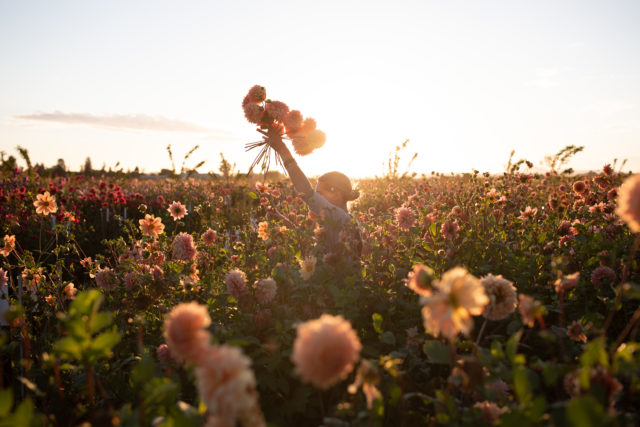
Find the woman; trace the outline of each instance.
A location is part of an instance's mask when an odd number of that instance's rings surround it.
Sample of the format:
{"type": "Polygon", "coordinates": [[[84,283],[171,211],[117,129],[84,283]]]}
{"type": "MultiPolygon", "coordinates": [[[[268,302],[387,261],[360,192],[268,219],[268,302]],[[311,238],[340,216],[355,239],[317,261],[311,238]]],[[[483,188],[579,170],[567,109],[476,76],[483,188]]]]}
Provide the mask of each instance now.
{"type": "Polygon", "coordinates": [[[282,140],[282,135],[276,130],[272,128],[267,132],[261,132],[267,136],[266,141],[280,156],[296,191],[302,194],[303,199],[309,207],[322,221],[321,243],[325,248],[327,260],[331,263],[346,252],[352,256],[348,258],[359,259],[362,247],[362,241],[359,224],[347,211],[347,202],[355,200],[359,197],[359,191],[352,189],[351,182],[347,176],[339,172],[330,172],[319,177],[315,191],[309,181],[297,164],[291,153],[282,140]]]}

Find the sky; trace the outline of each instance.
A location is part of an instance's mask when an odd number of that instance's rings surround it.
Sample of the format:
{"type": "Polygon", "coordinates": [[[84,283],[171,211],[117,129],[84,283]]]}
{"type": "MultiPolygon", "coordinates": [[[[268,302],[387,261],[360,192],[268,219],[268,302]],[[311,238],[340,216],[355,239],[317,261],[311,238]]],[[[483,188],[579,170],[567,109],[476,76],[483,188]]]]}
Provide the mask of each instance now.
{"type": "Polygon", "coordinates": [[[186,152],[198,144],[199,148],[186,163],[187,168],[205,159],[201,172],[218,170],[221,153],[241,171],[247,171],[256,152],[244,152],[244,144],[261,139],[254,126],[245,120],[240,103],[251,85],[264,85],[269,98],[282,101],[315,120],[328,137],[325,146],[297,161],[310,177],[335,169],[355,178],[379,176],[387,172],[386,161],[397,145],[408,139],[399,167],[404,172],[413,153],[419,153],[410,170],[417,173],[486,171],[502,173],[511,151],[540,167],[544,157],[572,144],[586,147],[568,163],[576,170],[597,170],[616,159],[628,159],[624,170],[640,171],[640,2],[634,1],[369,1],[134,1],[0,1],[0,150],[18,158],[17,145],[28,149],[32,162],[53,165],[61,157],[71,170],[78,170],[90,156],[94,168],[119,166],[153,173],[171,165],[166,149],[170,143],[178,169],[186,152]]]}

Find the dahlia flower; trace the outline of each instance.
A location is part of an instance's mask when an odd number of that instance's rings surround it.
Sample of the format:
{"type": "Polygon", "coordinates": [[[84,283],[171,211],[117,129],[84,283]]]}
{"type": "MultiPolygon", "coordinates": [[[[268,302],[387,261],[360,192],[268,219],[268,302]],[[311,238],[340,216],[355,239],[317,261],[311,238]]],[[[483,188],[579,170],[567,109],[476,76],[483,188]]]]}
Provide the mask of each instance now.
{"type": "Polygon", "coordinates": [[[299,261],[300,269],[300,274],[304,280],[309,280],[315,271],[315,268],[317,260],[316,256],[311,256],[299,261]]]}
{"type": "Polygon", "coordinates": [[[2,248],[0,248],[0,254],[6,257],[15,249],[15,236],[13,235],[5,235],[3,238],[3,242],[4,244],[2,248]]]}
{"type": "Polygon", "coordinates": [[[187,211],[185,206],[180,202],[178,201],[174,201],[169,207],[167,210],[175,221],[181,219],[187,215],[187,211]]]}
{"type": "Polygon", "coordinates": [[[407,231],[415,224],[415,212],[411,208],[405,207],[401,207],[396,210],[395,214],[399,229],[407,231]]]}
{"type": "Polygon", "coordinates": [[[223,345],[221,346],[208,346],[203,352],[201,362],[197,366],[195,372],[197,389],[201,399],[211,413],[217,418],[223,420],[230,426],[235,426],[238,420],[244,425],[265,425],[258,407],[258,396],[254,374],[250,368],[251,360],[243,354],[239,348],[223,345]]]}
{"type": "Polygon", "coordinates": [[[70,282],[63,289],[63,293],[67,299],[73,300],[74,299],[77,292],[77,290],[74,285],[74,284],[70,282]]]}
{"type": "Polygon", "coordinates": [[[164,232],[164,225],[159,217],[155,217],[154,215],[146,214],[144,219],[139,220],[140,227],[143,233],[144,234],[152,237],[156,237],[164,232]]]}
{"type": "Polygon", "coordinates": [[[194,259],[197,251],[195,245],[193,238],[190,234],[182,232],[175,236],[172,245],[172,250],[173,258],[179,260],[188,261],[194,259]]]}
{"type": "Polygon", "coordinates": [[[253,103],[258,104],[266,100],[266,89],[263,87],[259,85],[254,85],[248,92],[248,97],[249,101],[253,103]]]}
{"type": "Polygon", "coordinates": [[[46,216],[52,213],[54,213],[58,210],[56,202],[55,196],[51,196],[49,192],[47,190],[42,194],[38,194],[33,204],[36,208],[36,213],[41,214],[46,216]]]}
{"type": "Polygon", "coordinates": [[[212,246],[215,242],[217,238],[217,232],[215,231],[210,228],[200,236],[204,244],[208,246],[212,246]]]}
{"type": "Polygon", "coordinates": [[[255,282],[254,286],[256,297],[261,304],[265,304],[271,302],[275,297],[277,293],[277,285],[275,280],[271,278],[266,278],[255,282]]]}
{"type": "Polygon", "coordinates": [[[473,320],[471,316],[482,314],[489,300],[479,279],[472,275],[465,269],[461,267],[456,267],[444,273],[439,281],[434,281],[434,287],[438,291],[431,296],[421,299],[424,305],[422,312],[425,330],[433,335],[442,335],[452,340],[459,332],[468,335],[473,325],[473,320]]]}
{"type": "Polygon", "coordinates": [[[164,337],[173,358],[180,363],[189,362],[198,363],[204,356],[204,351],[208,347],[210,340],[210,334],[205,329],[212,323],[206,307],[195,302],[189,303],[182,303],[174,307],[168,315],[164,323],[164,337]]]}
{"type": "Polygon", "coordinates": [[[597,288],[599,288],[604,285],[610,284],[616,280],[616,274],[614,270],[607,266],[600,266],[594,270],[591,275],[590,279],[592,284],[597,288]]]}
{"type": "Polygon", "coordinates": [[[627,224],[632,232],[636,233],[640,231],[640,174],[636,174],[626,179],[622,185],[618,189],[617,207],[616,212],[627,224]]]}
{"type": "Polygon", "coordinates": [[[106,291],[113,290],[117,286],[118,282],[115,272],[111,268],[106,267],[98,270],[95,274],[95,278],[97,285],[106,291]]]}
{"type": "Polygon", "coordinates": [[[352,328],[350,323],[341,316],[335,316],[324,314],[319,318],[300,324],[297,328],[297,336],[294,342],[291,359],[295,366],[295,373],[302,377],[303,382],[310,383],[321,389],[327,389],[339,381],[347,377],[358,360],[360,351],[362,347],[359,338],[352,328]]]}
{"type": "Polygon", "coordinates": [[[511,281],[507,280],[500,275],[496,276],[489,274],[480,279],[486,293],[490,300],[489,304],[485,308],[484,316],[491,320],[503,320],[515,311],[517,304],[517,292],[511,281]]]}
{"type": "Polygon", "coordinates": [[[419,295],[427,297],[431,296],[433,292],[432,282],[435,274],[433,269],[422,264],[417,264],[413,266],[413,271],[409,272],[408,277],[405,281],[405,285],[415,292],[419,295]]]}
{"type": "Polygon", "coordinates": [[[284,103],[280,101],[273,101],[266,103],[265,108],[270,117],[277,121],[282,121],[286,115],[289,111],[288,106],[284,103]]]}
{"type": "Polygon", "coordinates": [[[230,295],[236,299],[239,299],[240,296],[248,292],[246,281],[246,277],[245,273],[240,270],[234,269],[227,273],[225,279],[225,283],[228,291],[230,295]]]}

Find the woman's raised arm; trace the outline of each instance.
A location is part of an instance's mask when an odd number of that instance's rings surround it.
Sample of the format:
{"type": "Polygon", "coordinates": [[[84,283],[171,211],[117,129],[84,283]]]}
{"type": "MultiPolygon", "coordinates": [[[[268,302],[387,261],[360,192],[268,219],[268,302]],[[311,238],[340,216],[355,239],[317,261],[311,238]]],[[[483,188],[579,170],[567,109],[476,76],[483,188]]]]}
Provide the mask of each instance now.
{"type": "Polygon", "coordinates": [[[299,167],[289,150],[282,140],[282,135],[277,130],[270,128],[268,132],[258,130],[267,137],[266,141],[280,156],[284,166],[288,173],[294,187],[296,191],[303,194],[304,198],[309,198],[314,192],[309,180],[299,167]]]}

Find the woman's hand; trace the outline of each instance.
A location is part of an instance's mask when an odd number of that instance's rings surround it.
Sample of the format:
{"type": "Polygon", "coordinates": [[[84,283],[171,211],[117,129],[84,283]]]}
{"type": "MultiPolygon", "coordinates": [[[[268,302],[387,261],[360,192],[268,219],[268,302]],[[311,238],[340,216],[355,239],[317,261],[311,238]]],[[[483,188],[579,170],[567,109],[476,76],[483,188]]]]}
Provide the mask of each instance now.
{"type": "Polygon", "coordinates": [[[288,150],[285,145],[282,138],[282,134],[276,129],[270,126],[266,132],[262,129],[258,129],[258,133],[259,132],[266,136],[265,141],[268,144],[279,154],[282,156],[288,153],[288,150]]]}

